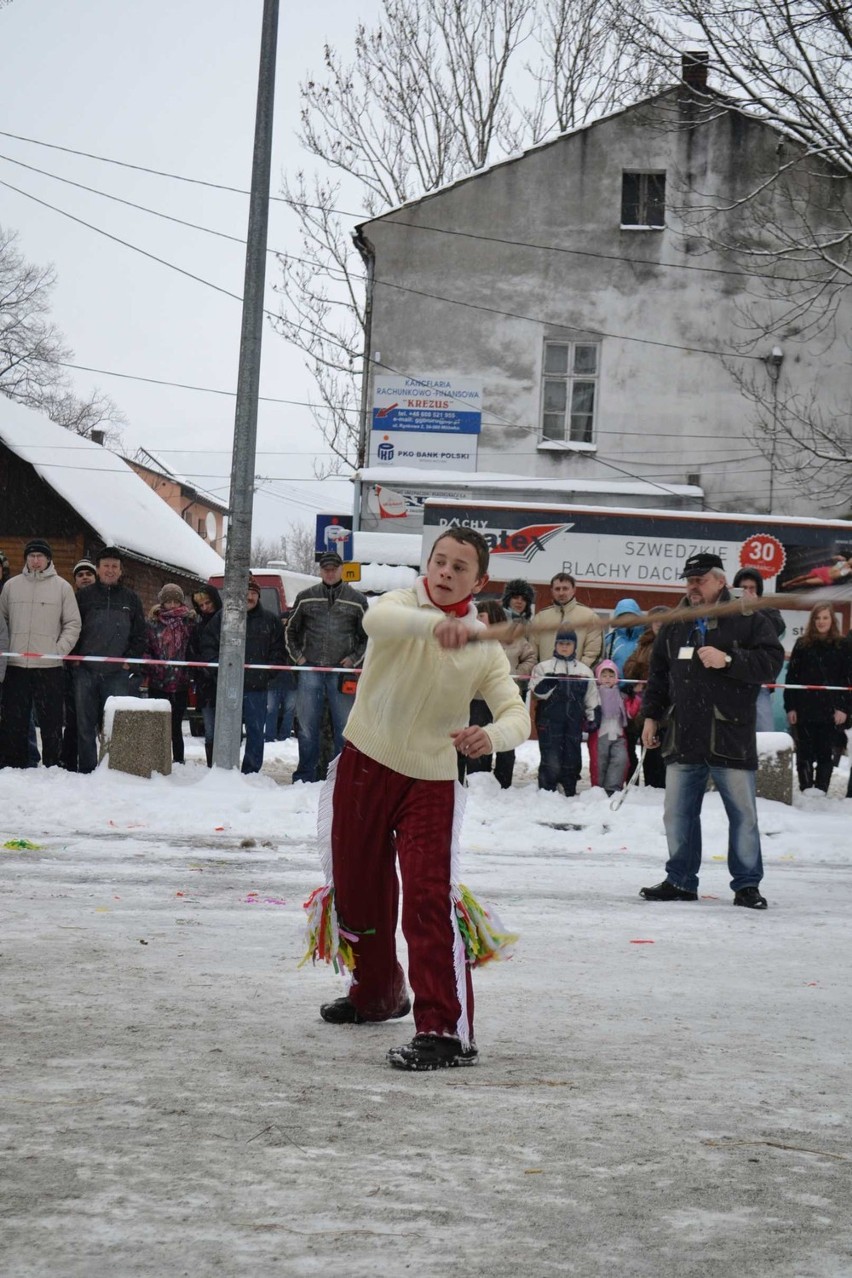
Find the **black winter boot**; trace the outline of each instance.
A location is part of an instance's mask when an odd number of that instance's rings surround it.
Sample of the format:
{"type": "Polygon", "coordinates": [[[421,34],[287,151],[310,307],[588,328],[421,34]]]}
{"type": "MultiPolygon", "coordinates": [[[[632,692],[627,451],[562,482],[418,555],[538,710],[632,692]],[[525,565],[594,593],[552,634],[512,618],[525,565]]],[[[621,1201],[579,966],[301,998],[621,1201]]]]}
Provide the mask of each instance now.
{"type": "Polygon", "coordinates": [[[205,741],[205,752],[207,767],[212,769],[213,763],[213,744],[205,741]]]}

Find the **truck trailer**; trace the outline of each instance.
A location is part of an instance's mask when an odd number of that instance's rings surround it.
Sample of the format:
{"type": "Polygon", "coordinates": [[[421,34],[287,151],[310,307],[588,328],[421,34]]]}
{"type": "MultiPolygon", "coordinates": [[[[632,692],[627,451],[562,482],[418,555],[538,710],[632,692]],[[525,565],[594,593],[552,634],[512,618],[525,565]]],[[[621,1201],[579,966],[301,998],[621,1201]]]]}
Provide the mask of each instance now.
{"type": "MultiPolygon", "coordinates": [[[[452,524],[468,524],[482,531],[491,548],[489,595],[499,595],[506,582],[521,577],[535,587],[537,608],[550,603],[549,583],[554,575],[564,571],[576,579],[578,600],[607,617],[617,600],[631,596],[644,611],[657,604],[673,607],[684,593],[681,571],[687,557],[705,551],[721,557],[730,585],[737,571],[746,566],[760,573],[766,594],[802,593],[835,582],[852,585],[852,526],[850,522],[704,511],[660,510],[574,505],[547,505],[429,499],[425,502],[422,553],[423,568],[442,529],[452,524]]],[[[783,611],[787,628],[784,641],[788,653],[807,620],[808,607],[799,605],[783,611]]],[[[850,603],[847,599],[835,605],[844,634],[850,627],[850,603]]]]}

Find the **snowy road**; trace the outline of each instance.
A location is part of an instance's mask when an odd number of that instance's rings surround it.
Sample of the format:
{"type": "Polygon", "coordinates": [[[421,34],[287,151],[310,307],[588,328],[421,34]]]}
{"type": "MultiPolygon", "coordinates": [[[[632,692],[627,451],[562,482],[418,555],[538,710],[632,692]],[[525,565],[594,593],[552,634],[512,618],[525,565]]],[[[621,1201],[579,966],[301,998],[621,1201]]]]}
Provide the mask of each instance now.
{"type": "Polygon", "coordinates": [[[463,839],[466,881],[523,934],[516,958],[476,975],[478,1068],[412,1077],[385,1067],[384,1051],[414,1032],[410,1019],[389,1025],[332,1028],[319,1021],[317,1005],[343,988],[329,970],[295,968],[303,946],[301,901],[319,880],[313,834],[318,787],[276,785],[293,766],[288,743],[261,779],[215,774],[192,764],[169,780],[0,773],[0,841],[25,838],[39,850],[0,850],[2,1049],[0,1271],[9,1278],[118,1278],[415,1273],[538,1278],[553,1274],[823,1278],[852,1275],[852,1149],[850,1145],[852,802],[800,799],[794,809],[761,804],[768,913],[733,909],[723,861],[724,825],[715,795],[706,802],[704,898],[695,904],[644,904],[637,889],[660,878],[665,857],[659,793],[639,792],[614,814],[599,791],[566,799],[537,793],[530,778],[535,746],[523,747],[517,788],[503,794],[490,777],[474,775],[463,839]]]}

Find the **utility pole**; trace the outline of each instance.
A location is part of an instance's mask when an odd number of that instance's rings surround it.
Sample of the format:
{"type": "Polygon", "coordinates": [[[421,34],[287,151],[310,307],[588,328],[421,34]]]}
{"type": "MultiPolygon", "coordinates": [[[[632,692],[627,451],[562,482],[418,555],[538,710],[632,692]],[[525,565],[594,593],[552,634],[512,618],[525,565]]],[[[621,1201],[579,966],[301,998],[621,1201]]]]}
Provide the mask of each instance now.
{"type": "Polygon", "coordinates": [[[213,758],[216,766],[230,769],[238,766],[242,716],[246,622],[246,599],[250,562],[259,385],[263,324],[278,14],[279,0],[264,0],[243,300],[240,351],[230,489],[229,531],[227,540],[213,758]]]}

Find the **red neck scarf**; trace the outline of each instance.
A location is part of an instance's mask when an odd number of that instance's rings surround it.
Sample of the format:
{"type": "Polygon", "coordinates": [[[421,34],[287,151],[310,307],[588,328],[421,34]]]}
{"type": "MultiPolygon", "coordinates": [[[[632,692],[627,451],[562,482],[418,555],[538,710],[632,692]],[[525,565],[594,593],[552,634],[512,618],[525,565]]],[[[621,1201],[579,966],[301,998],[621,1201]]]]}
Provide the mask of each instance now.
{"type": "Polygon", "coordinates": [[[472,596],[470,595],[463,600],[457,603],[445,605],[438,604],[433,598],[429,590],[428,581],[424,575],[423,582],[425,591],[431,603],[447,615],[451,615],[461,618],[467,616],[472,596]]]}

